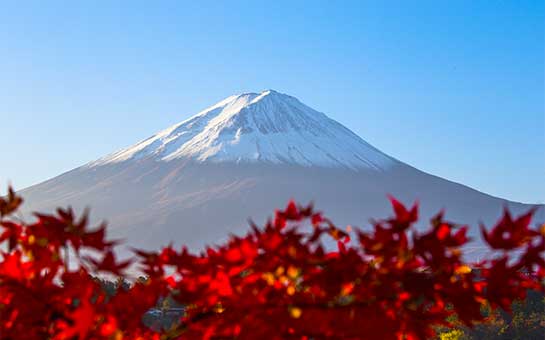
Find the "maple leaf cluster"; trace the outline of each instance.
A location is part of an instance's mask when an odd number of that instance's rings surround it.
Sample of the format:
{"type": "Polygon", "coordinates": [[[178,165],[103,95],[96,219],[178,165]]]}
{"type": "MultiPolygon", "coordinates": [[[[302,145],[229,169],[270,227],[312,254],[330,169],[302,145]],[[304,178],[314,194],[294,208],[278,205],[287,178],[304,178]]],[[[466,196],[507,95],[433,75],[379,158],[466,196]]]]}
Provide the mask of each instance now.
{"type": "Polygon", "coordinates": [[[22,201],[11,189],[7,197],[0,198],[0,339],[214,339],[219,338],[254,339],[319,339],[323,338],[368,339],[426,339],[434,336],[437,326],[451,327],[452,315],[469,327],[485,320],[481,307],[509,310],[513,301],[525,298],[528,290],[545,291],[545,232],[531,227],[532,211],[515,219],[507,212],[490,231],[481,225],[484,241],[495,255],[478,263],[467,263],[463,256],[464,246],[470,241],[466,235],[468,228],[446,222],[441,213],[432,219],[428,231],[418,233],[414,226],[418,219],[417,205],[408,209],[391,197],[394,214],[391,218],[374,222],[371,230],[341,229],[310,206],[304,207],[291,202],[262,228],[253,224],[245,237],[233,236],[224,244],[194,254],[186,248],[166,247],[159,251],[134,250],[134,260],[119,261],[114,250],[116,243],[106,239],[106,225],[90,230],[86,214],[78,220],[70,209],[60,209],[54,215],[36,214],[35,223],[24,223],[13,216],[22,201]],[[166,296],[185,307],[183,315],[169,329],[151,328],[143,324],[143,315],[166,296]],[[130,267],[146,276],[108,296],[96,277],[102,275],[125,278],[130,267]]]}

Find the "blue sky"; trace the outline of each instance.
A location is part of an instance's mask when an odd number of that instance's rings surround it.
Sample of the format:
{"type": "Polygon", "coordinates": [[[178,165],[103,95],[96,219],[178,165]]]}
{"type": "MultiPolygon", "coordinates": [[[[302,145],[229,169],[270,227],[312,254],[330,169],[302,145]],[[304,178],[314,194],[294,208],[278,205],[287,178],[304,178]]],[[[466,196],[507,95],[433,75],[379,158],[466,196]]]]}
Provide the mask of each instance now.
{"type": "Polygon", "coordinates": [[[17,189],[34,184],[145,138],[155,132],[181,120],[231,94],[272,88],[289,94],[346,125],[379,149],[420,169],[495,195],[523,202],[545,202],[545,102],[544,95],[545,6],[543,1],[393,1],[313,2],[269,1],[264,3],[229,1],[200,2],[162,1],[1,2],[0,7],[0,132],[3,142],[0,160],[0,189],[10,180],[17,189]]]}

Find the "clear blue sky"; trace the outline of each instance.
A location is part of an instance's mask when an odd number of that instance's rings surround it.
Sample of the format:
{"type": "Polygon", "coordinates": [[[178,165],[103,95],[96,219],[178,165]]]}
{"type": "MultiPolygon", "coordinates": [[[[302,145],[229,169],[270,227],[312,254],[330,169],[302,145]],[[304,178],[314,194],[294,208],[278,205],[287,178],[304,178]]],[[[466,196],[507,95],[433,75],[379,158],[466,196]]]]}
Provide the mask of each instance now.
{"type": "Polygon", "coordinates": [[[468,185],[485,192],[518,201],[545,202],[545,159],[544,56],[545,14],[544,1],[489,1],[389,1],[317,2],[265,1],[258,5],[253,2],[215,1],[196,6],[201,1],[123,1],[24,1],[2,2],[0,6],[0,135],[3,142],[0,157],[0,181],[3,187],[9,180],[18,188],[34,184],[138,141],[189,116],[231,94],[272,88],[295,96],[312,107],[336,119],[385,152],[420,169],[468,185]]]}

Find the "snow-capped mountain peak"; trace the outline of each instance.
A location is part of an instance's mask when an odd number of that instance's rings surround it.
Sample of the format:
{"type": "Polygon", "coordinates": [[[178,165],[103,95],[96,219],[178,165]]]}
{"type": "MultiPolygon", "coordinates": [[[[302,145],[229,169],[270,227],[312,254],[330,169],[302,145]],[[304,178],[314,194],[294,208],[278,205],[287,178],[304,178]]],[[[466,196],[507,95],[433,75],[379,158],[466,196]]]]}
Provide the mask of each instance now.
{"type": "Polygon", "coordinates": [[[88,165],[94,166],[152,157],[158,161],[169,161],[181,158],[188,158],[200,162],[263,162],[328,167],[342,167],[354,169],[367,168],[380,170],[390,166],[396,161],[380,152],[348,129],[325,115],[305,105],[295,98],[272,90],[267,90],[260,93],[247,93],[231,96],[202,111],[188,119],[168,128],[137,144],[105,157],[88,165]]]}

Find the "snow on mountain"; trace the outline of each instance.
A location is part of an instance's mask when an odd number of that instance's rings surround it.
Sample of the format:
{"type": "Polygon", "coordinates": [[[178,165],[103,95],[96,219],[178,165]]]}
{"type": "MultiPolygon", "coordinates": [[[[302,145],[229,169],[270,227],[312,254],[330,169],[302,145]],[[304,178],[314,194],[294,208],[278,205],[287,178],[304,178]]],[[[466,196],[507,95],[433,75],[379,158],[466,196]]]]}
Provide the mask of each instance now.
{"type": "Polygon", "coordinates": [[[145,158],[150,158],[166,162],[176,159],[188,158],[200,162],[208,161],[217,162],[263,162],[279,164],[294,164],[306,166],[337,167],[355,169],[368,168],[383,171],[397,162],[393,159],[377,150],[347,128],[323,114],[305,105],[295,98],[272,90],[268,90],[260,93],[247,93],[231,96],[225,99],[184,121],[166,129],[135,145],[114,153],[87,165],[89,167],[145,158]]]}

